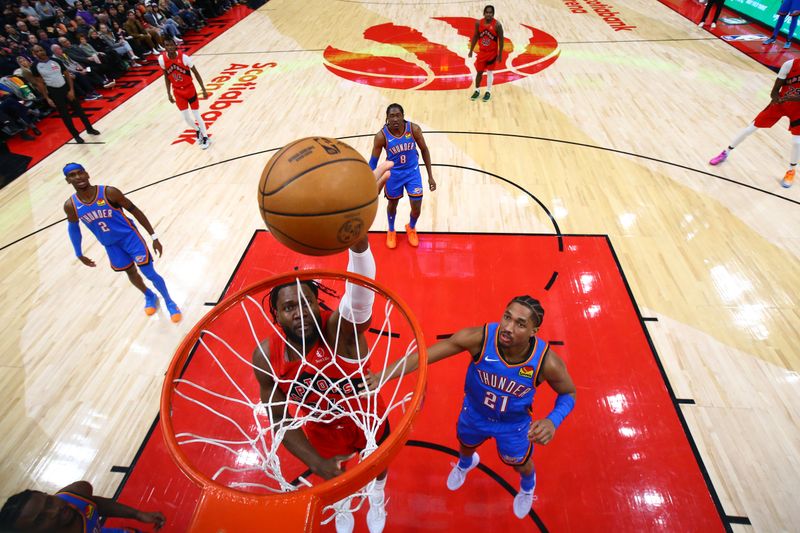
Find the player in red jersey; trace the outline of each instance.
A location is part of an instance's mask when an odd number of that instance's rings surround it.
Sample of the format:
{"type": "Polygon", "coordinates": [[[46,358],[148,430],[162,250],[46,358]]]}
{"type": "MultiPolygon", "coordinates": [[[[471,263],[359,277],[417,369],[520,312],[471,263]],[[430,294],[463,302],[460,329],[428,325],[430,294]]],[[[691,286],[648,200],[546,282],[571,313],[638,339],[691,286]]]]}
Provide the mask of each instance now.
{"type": "Polygon", "coordinates": [[[780,183],[785,189],[792,186],[795,176],[796,166],[800,157],[800,62],[793,59],[785,62],[779,71],[778,75],[771,92],[771,102],[765,109],[760,112],[752,123],[742,130],[728,147],[708,162],[712,165],[718,165],[726,160],[730,152],[748,136],[759,128],[769,128],[773,126],[784,116],[789,118],[789,130],[792,135],[792,145],[789,168],[780,183]]]}
{"type": "MultiPolygon", "coordinates": [[[[301,416],[309,409],[335,414],[349,408],[354,412],[358,410],[354,399],[358,391],[349,377],[359,366],[359,357],[368,353],[368,345],[364,333],[370,326],[374,294],[372,290],[348,282],[338,308],[334,312],[321,310],[318,295],[319,285],[309,281],[275,286],[269,293],[270,310],[284,338],[274,332],[254,350],[252,360],[262,403],[269,407],[271,424],[275,426],[286,424],[292,416],[301,416]],[[287,402],[298,406],[298,413],[284,413],[287,402]],[[333,355],[328,347],[339,347],[333,355]]],[[[307,421],[301,429],[287,431],[282,442],[288,451],[305,463],[318,476],[329,479],[342,473],[341,463],[367,447],[364,432],[347,415],[337,417],[330,422],[307,421]]],[[[387,470],[377,477],[374,489],[369,496],[370,509],[367,514],[367,525],[371,533],[381,533],[385,523],[384,492],[387,470]]],[[[376,266],[366,236],[350,247],[347,271],[375,278],[376,266]]],[[[354,522],[352,514],[344,511],[346,499],[337,504],[336,533],[353,532],[354,522]]],[[[383,162],[375,171],[380,192],[389,174],[392,162],[383,162]]],[[[387,422],[375,432],[378,445],[390,434],[387,422]]],[[[383,416],[386,408],[379,395],[376,416],[383,416]]]]}
{"type": "Polygon", "coordinates": [[[502,25],[494,18],[495,10],[492,5],[487,5],[483,12],[484,17],[475,23],[475,32],[471,40],[469,55],[471,59],[476,43],[479,43],[478,53],[475,65],[477,71],[475,89],[471,97],[472,100],[477,100],[480,95],[480,85],[484,71],[488,70],[487,78],[486,91],[482,100],[487,103],[491,97],[490,93],[493,80],[494,70],[502,64],[503,42],[504,42],[502,25]]]}
{"type": "Polygon", "coordinates": [[[192,72],[196,78],[203,92],[203,97],[207,99],[207,93],[202,79],[197,69],[188,55],[178,52],[176,42],[168,38],[164,40],[165,51],[158,58],[159,65],[164,72],[164,78],[169,101],[176,104],[187,124],[196,131],[198,145],[204,150],[208,148],[210,144],[204,122],[200,116],[199,109],[198,95],[193,84],[192,72]]]}

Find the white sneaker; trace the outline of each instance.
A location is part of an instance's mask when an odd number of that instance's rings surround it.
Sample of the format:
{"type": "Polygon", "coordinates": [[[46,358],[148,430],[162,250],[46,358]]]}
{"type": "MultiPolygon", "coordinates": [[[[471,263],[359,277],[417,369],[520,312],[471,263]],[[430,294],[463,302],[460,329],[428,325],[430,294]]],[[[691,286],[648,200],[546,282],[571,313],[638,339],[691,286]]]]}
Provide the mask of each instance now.
{"type": "Polygon", "coordinates": [[[209,137],[204,137],[200,143],[200,145],[201,149],[205,150],[209,148],[211,143],[211,141],[209,137]]]}
{"type": "Polygon", "coordinates": [[[712,22],[710,27],[713,29],[716,28],[716,23],[714,23],[712,22]]]}
{"type": "Polygon", "coordinates": [[[705,23],[704,22],[700,22],[698,25],[699,28],[703,28],[705,23]]]}
{"type": "Polygon", "coordinates": [[[349,512],[337,513],[335,520],[335,528],[337,533],[352,533],[354,529],[355,521],[352,512],[347,511],[349,512]]]}
{"type": "Polygon", "coordinates": [[[472,458],[472,464],[467,469],[463,469],[456,463],[449,475],[447,481],[447,486],[449,490],[454,491],[461,487],[464,483],[468,472],[478,466],[480,462],[480,458],[477,452],[474,452],[472,458]]]}
{"type": "Polygon", "coordinates": [[[369,495],[369,503],[370,507],[366,517],[368,529],[370,533],[382,533],[384,529],[386,520],[385,502],[383,490],[369,495]]]}
{"type": "Polygon", "coordinates": [[[516,517],[522,519],[526,517],[532,508],[533,498],[533,492],[528,493],[520,490],[513,500],[513,510],[516,517]]]}

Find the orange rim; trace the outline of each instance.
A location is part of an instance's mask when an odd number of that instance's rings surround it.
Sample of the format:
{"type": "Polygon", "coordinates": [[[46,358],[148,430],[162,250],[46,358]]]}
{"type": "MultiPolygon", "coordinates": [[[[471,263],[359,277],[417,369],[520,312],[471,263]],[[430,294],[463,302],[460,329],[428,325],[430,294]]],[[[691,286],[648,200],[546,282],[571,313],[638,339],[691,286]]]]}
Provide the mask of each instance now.
{"type": "Polygon", "coordinates": [[[323,269],[310,269],[277,275],[255,283],[227,297],[208,312],[185,337],[177,349],[165,376],[161,395],[160,422],[167,449],[174,462],[203,492],[190,531],[205,530],[197,513],[204,507],[203,516],[214,515],[214,507],[236,507],[259,508],[270,513],[271,525],[283,524],[288,520],[298,526],[303,516],[303,531],[313,531],[319,524],[321,511],[324,506],[340,500],[365,485],[383,471],[388,463],[399,453],[409,436],[414,419],[421,406],[427,375],[427,353],[421,327],[405,302],[393,292],[373,280],[356,274],[323,269]],[[253,494],[220,484],[195,468],[177,442],[171,416],[171,408],[174,395],[174,381],[183,371],[202,330],[212,323],[217,316],[239,303],[246,296],[297,279],[302,281],[320,279],[354,280],[391,300],[412,328],[419,353],[419,365],[412,397],[406,405],[404,413],[385,442],[368,457],[338,477],[298,491],[273,494],[253,494]]]}

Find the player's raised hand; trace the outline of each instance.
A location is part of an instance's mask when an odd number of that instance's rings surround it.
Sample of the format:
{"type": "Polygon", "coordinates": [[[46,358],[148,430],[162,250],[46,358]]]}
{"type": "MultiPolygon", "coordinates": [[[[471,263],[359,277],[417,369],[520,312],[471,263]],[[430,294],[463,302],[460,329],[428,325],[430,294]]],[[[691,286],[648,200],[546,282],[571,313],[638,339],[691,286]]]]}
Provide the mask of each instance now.
{"type": "Polygon", "coordinates": [[[377,181],[378,190],[379,194],[383,189],[383,188],[391,173],[390,170],[393,167],[394,163],[385,159],[383,162],[379,163],[374,172],[375,177],[377,181]]]}
{"type": "Polygon", "coordinates": [[[368,392],[375,391],[379,390],[382,374],[376,374],[369,370],[368,370],[362,383],[358,384],[359,392],[368,392]]]}
{"type": "Polygon", "coordinates": [[[79,259],[84,265],[91,267],[95,267],[96,265],[94,261],[89,258],[85,256],[80,256],[79,259]]]}
{"type": "Polygon", "coordinates": [[[155,239],[153,242],[153,248],[155,252],[158,256],[159,258],[161,257],[163,253],[163,249],[162,244],[161,244],[159,239],[155,239]]]}
{"type": "Polygon", "coordinates": [[[528,433],[528,438],[537,444],[546,445],[552,440],[555,432],[555,427],[552,421],[547,418],[546,418],[533,421],[528,433]]]}
{"type": "Polygon", "coordinates": [[[352,458],[355,455],[353,454],[347,456],[341,455],[325,459],[321,459],[316,465],[309,465],[313,473],[327,480],[342,474],[343,472],[341,465],[352,458]]]}
{"type": "Polygon", "coordinates": [[[136,519],[144,523],[151,523],[155,525],[155,530],[159,530],[165,524],[166,520],[164,516],[161,512],[146,512],[138,511],[136,519]]]}

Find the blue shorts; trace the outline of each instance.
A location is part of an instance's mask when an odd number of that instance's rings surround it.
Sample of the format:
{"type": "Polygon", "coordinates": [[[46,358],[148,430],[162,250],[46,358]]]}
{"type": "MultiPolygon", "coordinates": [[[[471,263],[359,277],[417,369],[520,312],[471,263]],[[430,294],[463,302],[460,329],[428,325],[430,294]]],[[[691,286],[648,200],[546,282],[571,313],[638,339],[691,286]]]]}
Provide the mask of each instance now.
{"type": "Polygon", "coordinates": [[[783,0],[777,12],[780,15],[786,15],[800,10],[800,0],[783,0]]]}
{"type": "Polygon", "coordinates": [[[533,443],[527,438],[531,423],[530,416],[521,421],[508,422],[489,419],[473,409],[465,398],[457,424],[457,437],[461,444],[468,447],[476,447],[490,438],[495,438],[498,453],[502,461],[512,466],[525,464],[533,453],[533,443]]]}
{"type": "Polygon", "coordinates": [[[416,169],[408,172],[397,175],[393,173],[390,177],[385,186],[385,195],[387,199],[393,200],[402,198],[404,189],[407,193],[410,199],[418,200],[422,198],[423,194],[421,175],[418,166],[416,169]]]}
{"type": "Polygon", "coordinates": [[[138,266],[143,266],[149,264],[152,258],[149,250],[144,240],[139,233],[135,231],[131,231],[126,237],[110,245],[104,245],[113,270],[118,271],[128,270],[134,263],[138,266]]]}

